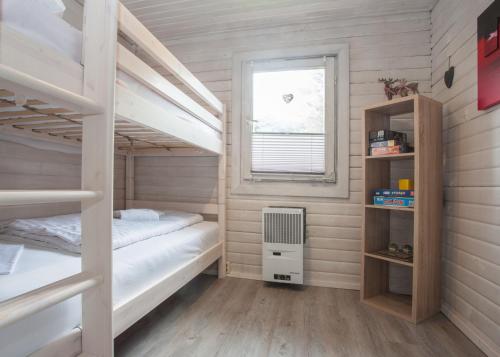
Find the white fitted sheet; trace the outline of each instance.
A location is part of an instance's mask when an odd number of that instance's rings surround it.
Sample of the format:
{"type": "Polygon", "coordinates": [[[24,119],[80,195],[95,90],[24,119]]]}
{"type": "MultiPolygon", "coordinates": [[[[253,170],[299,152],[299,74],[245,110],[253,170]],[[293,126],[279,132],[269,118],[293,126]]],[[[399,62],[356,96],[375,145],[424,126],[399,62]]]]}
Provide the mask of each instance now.
{"type": "MultiPolygon", "coordinates": [[[[114,251],[113,262],[114,277],[113,282],[114,304],[120,304],[135,296],[170,272],[192,259],[216,244],[218,240],[218,225],[213,222],[201,222],[178,231],[142,241],[114,251]]],[[[80,296],[76,296],[0,330],[0,356],[24,356],[35,351],[51,341],[63,336],[80,324],[81,318],[80,296]]],[[[80,257],[55,251],[26,246],[14,273],[10,275],[0,276],[0,302],[79,272],[80,268],[80,257]]]]}

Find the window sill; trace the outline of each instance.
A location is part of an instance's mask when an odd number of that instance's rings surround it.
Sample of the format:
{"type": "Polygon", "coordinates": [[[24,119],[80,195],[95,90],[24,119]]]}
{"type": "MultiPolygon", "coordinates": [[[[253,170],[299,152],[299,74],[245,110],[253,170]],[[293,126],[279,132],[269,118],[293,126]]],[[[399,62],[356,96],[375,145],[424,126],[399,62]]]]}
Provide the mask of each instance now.
{"type": "Polygon", "coordinates": [[[348,180],[336,182],[338,183],[315,181],[316,182],[304,181],[268,181],[244,180],[241,182],[233,182],[231,189],[231,193],[237,195],[251,195],[274,196],[310,197],[349,198],[349,185],[348,180]]]}
{"type": "Polygon", "coordinates": [[[291,183],[316,183],[335,184],[336,180],[334,176],[317,175],[297,174],[252,174],[245,177],[243,182],[251,183],[268,182],[291,183]]]}

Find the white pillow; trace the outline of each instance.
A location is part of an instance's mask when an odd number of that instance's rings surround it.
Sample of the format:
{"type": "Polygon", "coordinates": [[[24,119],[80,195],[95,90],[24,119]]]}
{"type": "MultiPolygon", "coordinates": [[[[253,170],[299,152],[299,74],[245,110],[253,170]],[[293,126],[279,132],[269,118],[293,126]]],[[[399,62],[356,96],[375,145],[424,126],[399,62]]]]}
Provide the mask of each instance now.
{"type": "Polygon", "coordinates": [[[122,210],[114,211],[114,218],[131,221],[159,221],[160,219],[161,212],[149,209],[128,209],[122,210]]]}
{"type": "Polygon", "coordinates": [[[62,0],[37,0],[40,4],[49,10],[49,11],[57,16],[62,18],[66,8],[62,0]]]}

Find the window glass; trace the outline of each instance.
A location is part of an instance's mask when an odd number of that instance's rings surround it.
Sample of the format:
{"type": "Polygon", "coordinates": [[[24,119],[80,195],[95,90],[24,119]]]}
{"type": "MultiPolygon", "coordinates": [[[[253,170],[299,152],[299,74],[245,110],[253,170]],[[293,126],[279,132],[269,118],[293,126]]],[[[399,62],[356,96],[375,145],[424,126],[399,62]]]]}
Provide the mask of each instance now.
{"type": "Polygon", "coordinates": [[[252,79],[252,172],[324,174],[325,170],[325,67],[321,68],[303,68],[282,70],[254,71],[252,79]]]}

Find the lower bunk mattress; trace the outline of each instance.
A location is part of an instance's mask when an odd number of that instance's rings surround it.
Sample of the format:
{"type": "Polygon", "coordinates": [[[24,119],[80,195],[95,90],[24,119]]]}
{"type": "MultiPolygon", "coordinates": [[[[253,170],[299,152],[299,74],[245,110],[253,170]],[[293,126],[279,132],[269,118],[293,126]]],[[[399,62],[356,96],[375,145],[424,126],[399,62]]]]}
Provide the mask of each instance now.
{"type": "MultiPolygon", "coordinates": [[[[160,280],[168,274],[218,243],[218,225],[214,222],[201,222],[171,233],[141,241],[113,251],[113,283],[114,305],[119,305],[129,300],[160,280]]],[[[0,356],[27,356],[50,342],[62,337],[81,324],[81,297],[78,295],[6,327],[0,330],[0,356]]],[[[0,302],[72,275],[81,271],[79,256],[63,253],[57,251],[26,246],[14,272],[9,275],[0,275],[0,302]]]]}

